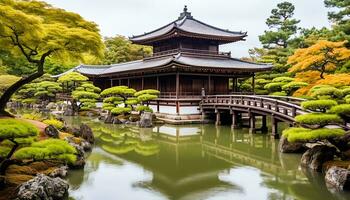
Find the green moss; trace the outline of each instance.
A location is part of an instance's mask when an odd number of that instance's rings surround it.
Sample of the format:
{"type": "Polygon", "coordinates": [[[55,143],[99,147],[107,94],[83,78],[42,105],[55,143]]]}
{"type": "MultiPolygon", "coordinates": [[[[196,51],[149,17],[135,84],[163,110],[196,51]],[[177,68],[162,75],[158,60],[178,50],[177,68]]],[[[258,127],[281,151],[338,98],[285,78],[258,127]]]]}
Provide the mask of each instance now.
{"type": "Polygon", "coordinates": [[[21,117],[24,119],[34,120],[38,121],[42,121],[43,119],[43,118],[42,114],[38,113],[33,113],[35,112],[28,114],[30,113],[27,113],[22,115],[21,117]]]}
{"type": "Polygon", "coordinates": [[[331,138],[341,136],[345,134],[345,131],[341,129],[329,129],[325,128],[313,130],[309,129],[301,128],[290,128],[283,131],[283,136],[287,138],[289,142],[307,141],[314,140],[330,139],[331,138]]]}
{"type": "Polygon", "coordinates": [[[327,125],[331,123],[342,123],[342,120],[338,115],[334,114],[313,113],[312,113],[308,114],[307,114],[296,116],[295,118],[296,122],[306,125],[318,125],[322,127],[327,125]]]}
{"type": "Polygon", "coordinates": [[[27,122],[22,120],[12,119],[0,119],[0,139],[11,139],[22,138],[33,137],[38,135],[39,131],[35,126],[27,122]]]}
{"type": "Polygon", "coordinates": [[[0,158],[2,158],[6,157],[11,150],[11,148],[6,146],[0,146],[0,158]]]}
{"type": "Polygon", "coordinates": [[[332,100],[312,100],[310,101],[306,101],[301,103],[301,105],[303,109],[308,109],[317,112],[325,112],[334,106],[336,106],[338,103],[336,101],[332,100]]]}
{"type": "Polygon", "coordinates": [[[274,93],[270,93],[269,95],[274,96],[286,96],[288,95],[284,92],[272,92],[274,93]]]}
{"type": "Polygon", "coordinates": [[[342,105],[338,105],[333,107],[329,110],[329,113],[336,114],[337,114],[343,118],[344,118],[348,119],[350,116],[350,104],[340,104],[342,105]]]}

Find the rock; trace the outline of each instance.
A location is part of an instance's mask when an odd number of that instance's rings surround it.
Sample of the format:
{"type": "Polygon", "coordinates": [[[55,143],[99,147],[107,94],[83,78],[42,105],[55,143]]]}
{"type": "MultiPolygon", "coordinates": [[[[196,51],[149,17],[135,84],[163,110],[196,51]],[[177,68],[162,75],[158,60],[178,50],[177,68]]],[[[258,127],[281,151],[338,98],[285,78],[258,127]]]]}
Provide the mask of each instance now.
{"type": "Polygon", "coordinates": [[[60,177],[62,178],[67,176],[68,172],[68,167],[66,166],[63,166],[56,168],[49,173],[48,172],[48,176],[53,177],[60,177]]]}
{"type": "Polygon", "coordinates": [[[338,150],[345,151],[350,150],[350,133],[348,133],[342,136],[337,137],[330,139],[330,142],[338,148],[340,149],[338,150]]]}
{"type": "Polygon", "coordinates": [[[139,126],[142,128],[149,128],[153,126],[153,113],[147,112],[145,112],[141,114],[140,123],[139,121],[139,126]]]}
{"type": "Polygon", "coordinates": [[[350,190],[350,170],[334,166],[335,167],[332,167],[326,172],[325,179],[326,184],[328,188],[333,189],[333,188],[340,191],[346,190],[350,190]]]}
{"type": "Polygon", "coordinates": [[[347,150],[343,152],[342,152],[341,156],[343,160],[350,160],[350,149],[348,150],[347,150]]]}
{"type": "Polygon", "coordinates": [[[104,122],[108,124],[112,124],[114,120],[114,117],[112,115],[108,115],[104,121],[104,122]]]}
{"type": "Polygon", "coordinates": [[[46,127],[45,130],[45,134],[49,136],[50,137],[55,138],[59,138],[59,132],[54,126],[50,125],[46,127]]]}
{"type": "Polygon", "coordinates": [[[136,122],[140,120],[140,115],[136,114],[131,114],[129,118],[129,121],[132,122],[136,122]]]}
{"type": "Polygon", "coordinates": [[[84,124],[83,123],[80,127],[80,137],[81,137],[87,141],[88,142],[92,144],[94,143],[94,136],[92,130],[88,125],[84,124]]]}
{"type": "Polygon", "coordinates": [[[61,200],[68,199],[68,190],[69,186],[68,183],[60,178],[53,178],[46,176],[42,174],[38,174],[36,177],[20,185],[16,191],[16,195],[15,200],[61,200]]]}
{"type": "Polygon", "coordinates": [[[285,153],[301,153],[306,151],[305,144],[306,143],[300,142],[294,142],[292,143],[288,142],[287,138],[286,138],[282,136],[282,137],[279,142],[279,148],[280,152],[285,153]]]}
{"type": "Polygon", "coordinates": [[[349,161],[333,160],[332,161],[328,161],[323,164],[323,170],[321,171],[326,172],[331,168],[334,167],[334,166],[346,169],[350,169],[350,161],[349,161]]]}
{"type": "Polygon", "coordinates": [[[302,156],[301,161],[301,165],[308,168],[318,171],[320,171],[322,170],[322,166],[326,161],[333,160],[334,156],[336,153],[336,149],[333,147],[332,147],[325,145],[316,145],[306,151],[302,156]]]}
{"type": "Polygon", "coordinates": [[[83,146],[83,148],[85,152],[90,151],[92,150],[92,146],[91,143],[87,142],[88,141],[83,140],[80,145],[82,148],[83,146]]]}
{"type": "Polygon", "coordinates": [[[72,108],[71,107],[67,107],[64,111],[63,114],[65,116],[74,116],[74,112],[72,108]]]}
{"type": "Polygon", "coordinates": [[[72,138],[71,137],[68,137],[64,139],[77,150],[77,159],[75,163],[71,165],[70,166],[70,167],[78,169],[83,168],[85,165],[85,151],[83,146],[76,144],[72,138]]]}

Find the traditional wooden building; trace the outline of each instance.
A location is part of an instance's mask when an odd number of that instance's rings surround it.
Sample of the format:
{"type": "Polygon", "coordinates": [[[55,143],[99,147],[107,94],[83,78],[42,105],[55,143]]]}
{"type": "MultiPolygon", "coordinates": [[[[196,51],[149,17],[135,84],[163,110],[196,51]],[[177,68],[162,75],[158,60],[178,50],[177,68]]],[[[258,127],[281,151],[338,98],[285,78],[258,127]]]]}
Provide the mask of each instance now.
{"type": "MultiPolygon", "coordinates": [[[[162,27],[150,32],[141,35],[130,37],[131,41],[136,44],[153,46],[153,55],[140,60],[131,62],[102,66],[80,65],[70,71],[77,71],[91,78],[95,84],[103,89],[114,86],[122,85],[126,85],[137,90],[146,89],[158,89],[161,93],[160,98],[167,102],[164,105],[176,105],[176,113],[181,113],[179,104],[186,105],[193,105],[195,98],[198,104],[198,99],[205,90],[205,94],[228,94],[239,92],[237,88],[237,79],[242,78],[253,77],[252,83],[254,87],[254,76],[256,72],[266,71],[271,69],[271,65],[259,64],[240,60],[231,57],[231,52],[227,53],[218,51],[220,45],[244,40],[248,32],[238,32],[221,29],[207,24],[196,19],[188,11],[186,6],[179,18],[172,22],[162,27]]],[[[157,108],[159,112],[159,100],[157,108]]]]}

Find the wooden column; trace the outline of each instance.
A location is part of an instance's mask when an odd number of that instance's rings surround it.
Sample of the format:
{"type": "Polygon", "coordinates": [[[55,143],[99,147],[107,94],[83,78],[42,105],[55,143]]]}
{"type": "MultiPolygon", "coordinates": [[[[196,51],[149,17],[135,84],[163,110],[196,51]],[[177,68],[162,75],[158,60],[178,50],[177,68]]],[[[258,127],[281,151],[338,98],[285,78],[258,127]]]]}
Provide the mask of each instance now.
{"type": "Polygon", "coordinates": [[[177,72],[176,75],[176,99],[180,98],[179,97],[179,72],[177,72]]]}
{"type": "Polygon", "coordinates": [[[130,78],[128,78],[127,81],[127,86],[130,87],[130,78]]]}
{"type": "Polygon", "coordinates": [[[144,77],[142,77],[141,82],[141,87],[143,91],[144,89],[144,77]]]}
{"type": "Polygon", "coordinates": [[[235,92],[235,86],[236,88],[235,83],[235,79],[236,78],[232,77],[232,92],[235,92]]]}
{"type": "Polygon", "coordinates": [[[113,87],[113,80],[111,78],[110,82],[111,80],[110,86],[113,87]]]}
{"type": "Polygon", "coordinates": [[[217,109],[216,112],[216,121],[215,125],[219,126],[220,124],[221,126],[221,116],[219,111],[217,109]]]}
{"type": "Polygon", "coordinates": [[[250,127],[249,132],[251,133],[255,133],[256,131],[256,119],[254,114],[250,112],[249,113],[249,123],[250,127]]]}
{"type": "Polygon", "coordinates": [[[158,99],[157,101],[157,113],[161,112],[160,111],[160,107],[158,99]]]}
{"type": "Polygon", "coordinates": [[[208,79],[208,95],[212,94],[211,93],[212,88],[211,87],[211,77],[209,74],[208,79]]]}
{"type": "Polygon", "coordinates": [[[122,80],[120,78],[119,80],[119,86],[123,85],[122,84],[122,80]]]}
{"type": "Polygon", "coordinates": [[[180,113],[180,102],[178,101],[176,101],[176,114],[179,115],[180,113]]]}
{"type": "Polygon", "coordinates": [[[262,118],[262,124],[261,131],[262,133],[266,133],[268,130],[267,123],[267,119],[266,115],[263,115],[262,118]]]}
{"type": "Polygon", "coordinates": [[[278,129],[278,121],[272,114],[271,119],[271,125],[272,129],[271,130],[271,134],[273,138],[277,139],[279,138],[278,129]]]}
{"type": "Polygon", "coordinates": [[[238,128],[238,120],[237,122],[238,118],[237,120],[238,116],[237,113],[235,111],[231,111],[232,119],[232,123],[231,127],[234,128],[238,128]]]}
{"type": "Polygon", "coordinates": [[[159,76],[157,76],[156,79],[156,89],[159,91],[160,90],[159,85],[159,76]]]}

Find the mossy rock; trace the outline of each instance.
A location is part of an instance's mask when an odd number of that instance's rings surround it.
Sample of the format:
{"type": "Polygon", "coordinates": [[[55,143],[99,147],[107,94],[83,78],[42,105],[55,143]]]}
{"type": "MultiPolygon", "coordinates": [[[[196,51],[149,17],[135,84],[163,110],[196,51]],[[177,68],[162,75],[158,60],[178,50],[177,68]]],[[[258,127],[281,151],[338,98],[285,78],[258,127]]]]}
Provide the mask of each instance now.
{"type": "Polygon", "coordinates": [[[11,186],[16,186],[28,181],[34,178],[34,176],[33,175],[17,174],[7,174],[5,178],[7,184],[11,186]]]}

